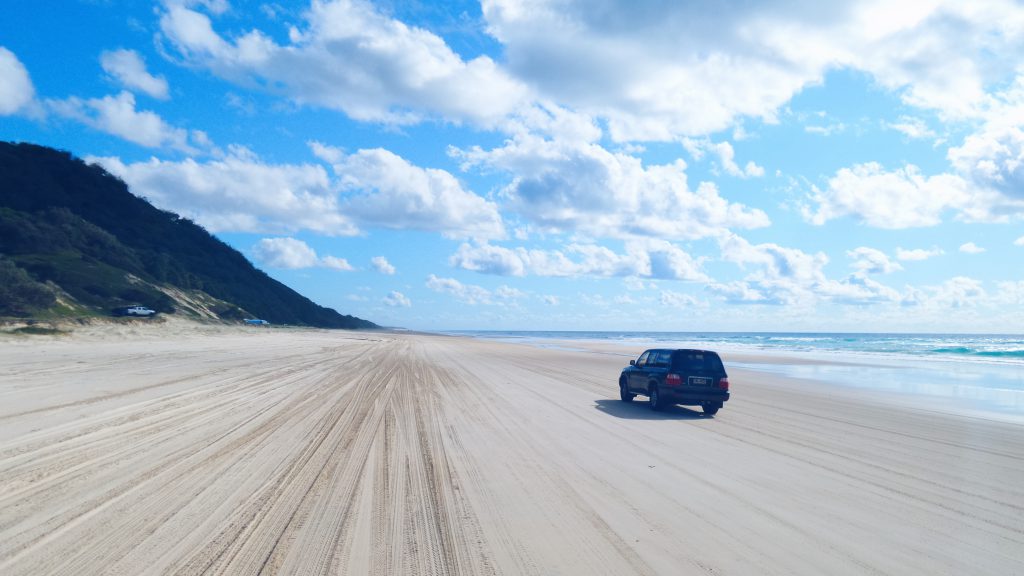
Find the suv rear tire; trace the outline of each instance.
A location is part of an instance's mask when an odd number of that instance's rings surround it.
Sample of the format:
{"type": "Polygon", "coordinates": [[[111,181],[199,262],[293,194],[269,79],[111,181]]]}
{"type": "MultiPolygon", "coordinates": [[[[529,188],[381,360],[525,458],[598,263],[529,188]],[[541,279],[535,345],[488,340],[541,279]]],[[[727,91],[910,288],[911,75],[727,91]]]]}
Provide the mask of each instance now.
{"type": "Polygon", "coordinates": [[[654,411],[661,411],[665,407],[665,403],[658,390],[658,386],[655,384],[650,387],[648,395],[650,409],[654,411]]]}
{"type": "Polygon", "coordinates": [[[712,416],[716,414],[723,405],[719,403],[714,404],[706,404],[702,406],[704,415],[712,416]]]}

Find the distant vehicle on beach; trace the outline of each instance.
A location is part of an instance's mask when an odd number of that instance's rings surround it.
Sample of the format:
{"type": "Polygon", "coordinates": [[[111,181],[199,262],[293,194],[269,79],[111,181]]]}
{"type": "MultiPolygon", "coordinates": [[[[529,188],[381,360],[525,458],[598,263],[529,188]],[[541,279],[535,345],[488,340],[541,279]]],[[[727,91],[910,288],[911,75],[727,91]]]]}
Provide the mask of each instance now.
{"type": "Polygon", "coordinates": [[[620,399],[625,402],[630,402],[638,395],[647,395],[651,409],[657,411],[674,404],[701,406],[705,415],[714,415],[730,397],[728,376],[719,355],[714,351],[689,349],[652,349],[644,352],[638,359],[630,361],[630,366],[623,369],[619,379],[620,399]]]}
{"type": "Polygon", "coordinates": [[[270,324],[268,321],[261,319],[244,319],[244,322],[249,325],[266,326],[270,324]]]}
{"type": "Polygon", "coordinates": [[[128,316],[147,317],[155,315],[156,311],[147,307],[139,305],[127,307],[118,308],[113,311],[114,316],[128,316]]]}

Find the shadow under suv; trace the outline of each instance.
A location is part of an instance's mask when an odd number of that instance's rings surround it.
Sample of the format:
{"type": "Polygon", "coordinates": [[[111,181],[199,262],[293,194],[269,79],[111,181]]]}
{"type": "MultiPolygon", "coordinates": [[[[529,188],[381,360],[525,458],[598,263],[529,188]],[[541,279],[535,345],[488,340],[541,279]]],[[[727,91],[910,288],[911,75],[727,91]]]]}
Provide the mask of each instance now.
{"type": "Polygon", "coordinates": [[[723,364],[717,352],[705,350],[685,349],[653,349],[645,351],[637,360],[630,360],[630,366],[623,369],[619,379],[620,397],[623,402],[631,402],[636,395],[648,395],[650,408],[657,411],[674,404],[701,406],[705,414],[714,415],[729,398],[729,380],[723,364]]]}

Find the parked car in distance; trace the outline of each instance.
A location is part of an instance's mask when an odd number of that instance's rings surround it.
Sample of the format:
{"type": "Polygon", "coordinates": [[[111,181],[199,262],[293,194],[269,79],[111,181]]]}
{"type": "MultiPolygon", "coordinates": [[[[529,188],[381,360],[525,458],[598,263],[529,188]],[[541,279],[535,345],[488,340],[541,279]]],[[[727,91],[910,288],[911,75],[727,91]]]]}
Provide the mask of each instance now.
{"type": "Polygon", "coordinates": [[[706,415],[715,415],[730,398],[728,376],[719,355],[714,351],[690,349],[652,349],[644,352],[635,360],[630,360],[630,366],[623,369],[619,379],[620,399],[625,402],[630,402],[638,395],[648,396],[650,408],[657,411],[674,404],[700,406],[706,415]]]}
{"type": "Polygon", "coordinates": [[[261,319],[243,319],[244,323],[248,325],[267,326],[270,324],[268,321],[261,319]]]}
{"type": "Polygon", "coordinates": [[[156,314],[156,311],[147,307],[139,305],[119,308],[113,310],[113,314],[117,316],[129,316],[148,317],[156,314]]]}

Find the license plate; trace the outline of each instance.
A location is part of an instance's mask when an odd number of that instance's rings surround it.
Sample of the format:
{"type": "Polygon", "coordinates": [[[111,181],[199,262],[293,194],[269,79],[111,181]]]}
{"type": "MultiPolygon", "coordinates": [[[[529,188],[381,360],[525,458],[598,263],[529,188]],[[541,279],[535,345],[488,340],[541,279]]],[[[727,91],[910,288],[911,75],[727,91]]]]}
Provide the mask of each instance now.
{"type": "Polygon", "coordinates": [[[692,386],[706,386],[710,385],[711,378],[703,377],[692,376],[688,378],[688,384],[692,386]]]}

